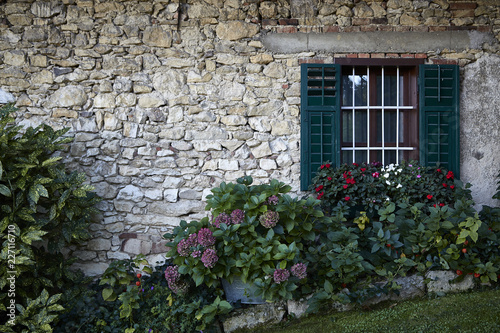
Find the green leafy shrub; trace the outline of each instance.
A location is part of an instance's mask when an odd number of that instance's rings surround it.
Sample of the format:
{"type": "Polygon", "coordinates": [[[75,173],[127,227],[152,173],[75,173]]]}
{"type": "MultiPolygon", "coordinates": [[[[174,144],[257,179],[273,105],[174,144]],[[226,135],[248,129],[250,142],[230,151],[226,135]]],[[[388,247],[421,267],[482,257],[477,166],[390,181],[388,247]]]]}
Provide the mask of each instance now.
{"type": "Polygon", "coordinates": [[[63,257],[61,250],[66,246],[89,238],[88,227],[92,214],[97,211],[92,207],[100,200],[86,183],[86,177],[80,173],[67,171],[57,155],[71,139],[63,137],[67,129],[55,131],[49,126],[43,125],[36,128],[27,128],[23,133],[21,127],[12,125],[13,120],[8,113],[14,109],[8,105],[0,114],[0,235],[2,242],[0,273],[0,295],[1,331],[6,332],[19,332],[27,329],[31,331],[49,332],[52,324],[57,318],[57,312],[61,311],[59,297],[82,274],[67,269],[74,261],[63,257]],[[15,301],[16,310],[6,309],[15,301]],[[15,319],[7,317],[7,313],[15,313],[15,319]]]}
{"type": "Polygon", "coordinates": [[[331,211],[340,201],[351,207],[355,207],[359,210],[374,213],[385,206],[386,200],[396,204],[405,203],[412,205],[419,202],[425,203],[429,206],[440,206],[449,205],[462,198],[471,199],[470,191],[463,187],[462,183],[454,177],[453,172],[437,167],[426,167],[410,162],[404,162],[400,165],[381,166],[380,163],[343,165],[335,168],[328,163],[322,165],[313,181],[311,188],[326,210],[331,211]]]}
{"type": "Polygon", "coordinates": [[[344,302],[361,302],[381,292],[397,291],[399,287],[393,283],[395,277],[412,273],[425,274],[428,270],[437,269],[454,270],[457,274],[457,282],[469,274],[473,275],[477,283],[497,283],[500,270],[499,221],[497,208],[484,207],[480,215],[474,210],[470,192],[452,173],[440,168],[426,168],[413,164],[392,165],[384,168],[376,164],[368,165],[345,165],[334,169],[327,162],[318,171],[311,190],[334,221],[320,233],[316,246],[309,249],[307,257],[318,290],[310,300],[310,311],[316,311],[326,302],[334,300],[344,302]],[[385,280],[383,285],[374,282],[385,280]]]}
{"type": "MultiPolygon", "coordinates": [[[[98,282],[88,284],[86,291],[69,300],[65,305],[66,310],[60,314],[60,320],[54,329],[54,333],[62,333],[83,332],[94,333],[109,332],[113,333],[134,332],[169,333],[189,333],[197,331],[196,327],[202,326],[205,319],[202,314],[202,310],[217,303],[217,291],[212,288],[197,288],[192,284],[187,284],[183,292],[175,293],[169,288],[165,275],[165,270],[173,264],[169,262],[152,269],[147,265],[143,256],[139,256],[134,259],[114,261],[98,282]],[[107,290],[113,285],[114,296],[107,290]]],[[[218,332],[213,326],[204,328],[204,332],[218,332]]]]}
{"type": "MultiPolygon", "coordinates": [[[[238,179],[237,183],[223,183],[218,187],[211,190],[213,194],[208,196],[206,209],[211,211],[212,217],[188,223],[184,221],[170,233],[164,236],[171,241],[167,244],[171,249],[167,254],[178,268],[179,273],[192,279],[196,286],[204,285],[221,289],[221,278],[231,282],[238,276],[245,282],[251,282],[258,287],[257,296],[262,295],[265,300],[290,299],[296,295],[311,293],[311,287],[307,282],[307,265],[303,262],[309,245],[315,243],[318,228],[330,222],[319,209],[319,201],[313,198],[303,199],[293,198],[286,194],[291,188],[278,180],[271,180],[269,184],[253,185],[251,176],[238,179]]],[[[202,314],[209,315],[209,309],[216,310],[210,307],[202,314]]]]}

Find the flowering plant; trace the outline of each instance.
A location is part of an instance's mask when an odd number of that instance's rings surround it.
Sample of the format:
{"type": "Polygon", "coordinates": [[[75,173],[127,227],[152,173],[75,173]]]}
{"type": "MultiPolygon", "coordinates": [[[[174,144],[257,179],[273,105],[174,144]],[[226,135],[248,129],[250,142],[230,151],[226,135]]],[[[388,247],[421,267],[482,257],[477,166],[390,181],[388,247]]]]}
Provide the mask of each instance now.
{"type": "Polygon", "coordinates": [[[360,206],[362,211],[375,212],[382,208],[391,202],[395,204],[405,203],[412,205],[419,202],[424,203],[428,206],[441,207],[454,203],[458,198],[465,197],[470,198],[470,192],[463,188],[462,183],[456,179],[452,171],[448,171],[441,167],[426,167],[413,162],[404,162],[399,165],[392,164],[384,167],[380,163],[343,165],[335,168],[326,163],[319,169],[311,187],[317,198],[321,200],[324,207],[329,211],[340,202],[350,207],[360,206]]]}
{"type": "Polygon", "coordinates": [[[167,244],[171,249],[167,254],[177,266],[177,272],[182,275],[189,275],[197,285],[220,286],[221,278],[231,282],[235,276],[240,276],[243,282],[255,282],[261,294],[269,301],[277,298],[290,299],[297,288],[304,285],[307,278],[307,265],[305,261],[304,250],[316,240],[315,228],[329,221],[319,208],[319,201],[312,197],[305,199],[293,198],[286,194],[292,188],[274,179],[269,184],[253,185],[251,176],[238,179],[237,183],[223,183],[218,187],[211,190],[213,194],[208,196],[206,210],[210,210],[212,215],[199,221],[183,222],[171,233],[164,236],[171,241],[167,244]]]}

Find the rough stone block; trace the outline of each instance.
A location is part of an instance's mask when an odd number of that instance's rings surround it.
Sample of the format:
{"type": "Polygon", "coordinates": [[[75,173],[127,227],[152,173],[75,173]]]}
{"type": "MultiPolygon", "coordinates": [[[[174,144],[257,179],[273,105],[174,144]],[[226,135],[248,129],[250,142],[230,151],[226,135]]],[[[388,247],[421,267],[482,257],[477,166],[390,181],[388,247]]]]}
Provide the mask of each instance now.
{"type": "Polygon", "coordinates": [[[426,274],[426,278],[431,279],[431,280],[427,285],[427,291],[431,293],[436,292],[448,292],[463,291],[473,288],[474,284],[472,275],[467,275],[462,282],[454,283],[450,282],[458,277],[456,273],[452,271],[431,271],[426,274]]]}
{"type": "Polygon", "coordinates": [[[92,239],[87,243],[87,247],[88,249],[93,251],[108,250],[111,248],[111,241],[107,239],[97,238],[93,239],[92,239]]]}
{"type": "Polygon", "coordinates": [[[272,324],[279,323],[283,318],[285,314],[285,304],[277,302],[275,303],[263,304],[250,307],[250,308],[242,310],[235,310],[233,315],[223,322],[224,332],[229,333],[242,328],[254,328],[260,325],[267,324],[272,324]]]}

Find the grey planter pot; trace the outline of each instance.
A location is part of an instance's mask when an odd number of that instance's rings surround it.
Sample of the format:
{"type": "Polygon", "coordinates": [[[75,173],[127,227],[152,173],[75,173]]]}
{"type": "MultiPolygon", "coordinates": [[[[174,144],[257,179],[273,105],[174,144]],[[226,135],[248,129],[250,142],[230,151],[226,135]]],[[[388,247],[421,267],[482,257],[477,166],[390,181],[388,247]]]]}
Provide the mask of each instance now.
{"type": "Polygon", "coordinates": [[[247,283],[243,283],[239,276],[234,276],[233,283],[229,283],[226,279],[222,279],[222,285],[226,296],[226,300],[230,302],[235,302],[240,301],[244,304],[263,304],[267,302],[260,297],[254,295],[256,290],[255,286],[251,284],[247,283]]]}

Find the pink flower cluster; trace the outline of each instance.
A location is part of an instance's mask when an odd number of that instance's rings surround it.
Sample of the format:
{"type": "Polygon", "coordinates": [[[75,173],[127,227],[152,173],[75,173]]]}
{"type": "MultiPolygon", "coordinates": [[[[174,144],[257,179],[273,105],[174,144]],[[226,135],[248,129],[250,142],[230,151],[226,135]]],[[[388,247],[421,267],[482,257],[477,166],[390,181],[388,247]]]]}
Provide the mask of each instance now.
{"type": "Polygon", "coordinates": [[[211,230],[207,228],[202,228],[198,233],[197,240],[199,244],[205,247],[207,247],[211,246],[215,244],[216,239],[211,230]]]}
{"type": "Polygon", "coordinates": [[[167,281],[168,286],[175,294],[184,293],[186,290],[187,292],[188,284],[180,280],[180,274],[178,271],[178,266],[174,265],[175,266],[168,266],[165,271],[165,277],[167,281]]]}
{"type": "Polygon", "coordinates": [[[216,250],[210,248],[205,250],[201,258],[201,260],[205,267],[209,268],[213,268],[217,262],[219,258],[217,255],[217,254],[216,250]]]}
{"type": "Polygon", "coordinates": [[[279,220],[279,213],[274,211],[265,211],[259,218],[260,224],[266,228],[272,228],[277,225],[277,224],[279,220]]]}
{"type": "Polygon", "coordinates": [[[187,256],[191,253],[191,249],[189,248],[196,246],[197,244],[197,236],[196,234],[192,234],[186,239],[182,239],[179,243],[177,247],[177,252],[182,256],[187,256]]]}
{"type": "Polygon", "coordinates": [[[297,263],[291,267],[291,271],[292,275],[300,279],[302,279],[306,278],[307,274],[306,269],[307,271],[307,266],[303,263],[297,263]]]}
{"type": "Polygon", "coordinates": [[[276,269],[273,274],[274,282],[279,284],[280,283],[285,281],[289,279],[290,273],[288,270],[284,269],[276,269]]]}
{"type": "Polygon", "coordinates": [[[190,255],[194,258],[198,258],[202,256],[202,252],[199,247],[210,247],[215,245],[216,239],[211,230],[207,228],[202,228],[196,233],[189,235],[189,237],[181,240],[177,246],[177,251],[181,256],[186,257],[190,255]]]}
{"type": "Polygon", "coordinates": [[[219,228],[222,223],[226,224],[228,226],[232,224],[241,224],[244,220],[245,215],[244,211],[243,211],[239,209],[236,209],[232,211],[230,215],[224,212],[215,217],[212,223],[215,227],[219,228]]]}
{"type": "Polygon", "coordinates": [[[273,195],[267,198],[267,200],[268,204],[273,205],[277,205],[279,201],[279,198],[275,195],[273,195]]]}
{"type": "Polygon", "coordinates": [[[230,216],[226,213],[222,212],[224,213],[221,213],[217,216],[215,218],[212,223],[215,227],[219,228],[220,226],[220,224],[225,223],[223,224],[229,225],[231,224],[231,220],[230,216]]]}
{"type": "Polygon", "coordinates": [[[240,210],[241,209],[237,209],[231,212],[231,220],[233,224],[241,224],[244,220],[245,215],[244,211],[240,210]]]}

